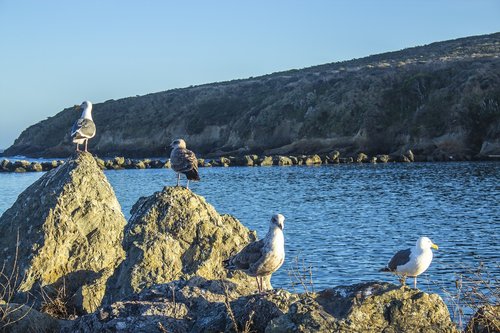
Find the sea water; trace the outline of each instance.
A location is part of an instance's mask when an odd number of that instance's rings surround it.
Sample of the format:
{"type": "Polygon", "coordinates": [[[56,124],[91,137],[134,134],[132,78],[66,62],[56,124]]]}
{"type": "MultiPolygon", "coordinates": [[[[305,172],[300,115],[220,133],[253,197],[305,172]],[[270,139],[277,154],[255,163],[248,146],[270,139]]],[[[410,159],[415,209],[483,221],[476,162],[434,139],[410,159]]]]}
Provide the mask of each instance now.
{"type": "MultiPolygon", "coordinates": [[[[397,277],[379,271],[397,250],[412,247],[419,236],[428,236],[439,246],[431,266],[418,280],[418,287],[426,292],[438,292],[449,305],[453,301],[450,296],[457,293],[455,281],[463,274],[467,275],[480,267],[492,277],[497,278],[500,274],[500,162],[454,162],[450,163],[426,163],[350,164],[322,166],[200,168],[201,181],[189,184],[192,191],[202,196],[220,212],[233,215],[249,228],[257,231],[259,237],[265,236],[272,213],[282,213],[285,217],[285,239],[286,257],[284,265],[272,278],[272,286],[300,292],[305,288],[317,290],[335,286],[375,280],[398,283],[397,277]]],[[[166,186],[174,186],[176,181],[175,173],[169,169],[104,171],[113,187],[126,217],[130,218],[130,209],[139,197],[150,195],[166,186]]],[[[0,178],[0,214],[10,207],[21,192],[42,175],[42,173],[1,173],[0,178]]]]}

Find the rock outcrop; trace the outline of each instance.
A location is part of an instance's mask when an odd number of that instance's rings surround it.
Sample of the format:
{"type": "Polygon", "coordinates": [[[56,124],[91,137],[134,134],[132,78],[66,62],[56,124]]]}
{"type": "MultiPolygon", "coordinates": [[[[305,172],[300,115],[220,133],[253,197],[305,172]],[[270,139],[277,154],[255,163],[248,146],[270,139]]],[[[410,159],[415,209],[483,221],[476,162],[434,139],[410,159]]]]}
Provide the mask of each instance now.
{"type": "MultiPolygon", "coordinates": [[[[333,63],[246,79],[195,86],[94,104],[94,120],[99,127],[97,134],[90,144],[90,150],[102,156],[152,157],[165,155],[172,138],[183,137],[198,156],[246,155],[251,154],[278,155],[319,154],[337,149],[343,154],[362,151],[369,155],[384,154],[401,155],[410,148],[416,156],[455,156],[500,155],[500,33],[451,40],[343,62],[333,63]],[[134,117],[139,112],[142,117],[134,117]]],[[[73,150],[68,130],[79,115],[72,107],[67,109],[26,129],[5,152],[5,156],[21,155],[32,156],[65,156],[73,150]]]]}
{"type": "Polygon", "coordinates": [[[19,280],[23,282],[18,287],[21,292],[29,292],[39,306],[56,297],[60,298],[72,308],[68,312],[92,312],[99,306],[104,295],[107,280],[124,257],[124,252],[121,246],[126,221],[113,191],[105,176],[90,153],[79,153],[62,165],[48,172],[19,195],[17,201],[0,218],[0,255],[5,273],[19,272],[19,280]]]}
{"type": "Polygon", "coordinates": [[[292,332],[415,332],[435,332],[452,333],[457,332],[451,320],[446,306],[438,295],[425,293],[405,287],[401,288],[391,284],[374,282],[324,290],[318,293],[300,294],[293,294],[283,290],[277,290],[261,295],[236,296],[227,292],[222,281],[208,281],[198,278],[194,278],[188,281],[177,281],[172,283],[154,286],[128,298],[104,307],[97,312],[80,318],[63,332],[95,332],[227,332],[244,331],[273,333],[292,332]]]}
{"type": "Polygon", "coordinates": [[[223,267],[222,261],[256,238],[255,232],[251,232],[231,215],[219,215],[214,208],[201,197],[182,187],[165,187],[162,192],[157,192],[150,196],[139,199],[131,211],[132,216],[126,228],[123,245],[126,252],[126,260],[120,265],[112,279],[110,279],[108,291],[111,299],[120,299],[155,284],[165,283],[180,279],[188,279],[195,276],[210,280],[228,279],[236,289],[243,293],[255,290],[256,286],[254,280],[239,272],[229,274],[223,267]]]}

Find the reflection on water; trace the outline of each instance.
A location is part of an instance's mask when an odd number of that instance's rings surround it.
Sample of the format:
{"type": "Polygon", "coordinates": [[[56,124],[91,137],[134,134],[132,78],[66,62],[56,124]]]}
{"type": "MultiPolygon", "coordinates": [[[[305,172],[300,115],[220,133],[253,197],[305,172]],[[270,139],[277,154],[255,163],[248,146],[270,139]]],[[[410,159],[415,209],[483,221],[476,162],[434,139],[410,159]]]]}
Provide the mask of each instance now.
{"type": "MultiPolygon", "coordinates": [[[[205,168],[199,170],[203,181],[191,185],[194,192],[203,196],[221,213],[232,214],[261,237],[266,233],[269,219],[274,212],[285,214],[286,260],[284,265],[273,277],[273,286],[292,289],[288,272],[296,256],[313,267],[313,277],[315,289],[372,280],[398,282],[393,276],[378,272],[398,249],[412,247],[419,236],[426,235],[440,246],[429,270],[419,278],[419,287],[425,291],[441,292],[442,287],[453,288],[456,274],[467,268],[474,268],[483,261],[494,277],[499,275],[500,247],[500,163],[483,162],[462,162],[456,163],[369,164],[310,167],[257,167],[205,168]]],[[[127,219],[132,206],[140,196],[150,195],[168,185],[175,185],[175,174],[169,169],[106,171],[106,175],[113,186],[127,219]]],[[[18,194],[39,177],[40,173],[24,174],[0,174],[0,213],[4,212],[15,200],[18,194]]]]}

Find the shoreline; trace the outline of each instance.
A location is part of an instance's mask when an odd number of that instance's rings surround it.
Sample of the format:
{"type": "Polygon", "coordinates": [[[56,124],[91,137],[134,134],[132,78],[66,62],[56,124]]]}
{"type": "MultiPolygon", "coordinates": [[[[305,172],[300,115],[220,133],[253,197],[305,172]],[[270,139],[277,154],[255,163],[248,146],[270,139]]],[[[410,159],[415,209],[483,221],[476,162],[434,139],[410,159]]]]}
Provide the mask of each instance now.
{"type": "MultiPolygon", "coordinates": [[[[344,164],[374,164],[426,162],[450,162],[473,161],[500,161],[500,156],[496,155],[476,157],[466,156],[432,156],[414,155],[410,150],[403,154],[398,155],[381,154],[370,156],[363,153],[343,156],[337,151],[326,154],[298,155],[263,155],[223,156],[216,158],[198,158],[198,168],[213,167],[250,167],[283,166],[310,166],[344,164]]],[[[137,159],[121,157],[107,158],[102,159],[94,155],[99,167],[103,170],[149,169],[170,168],[170,159],[153,158],[137,159]]],[[[34,161],[22,160],[15,156],[16,161],[11,161],[6,157],[0,161],[0,173],[11,173],[42,172],[49,171],[65,163],[66,159],[58,159],[42,161],[34,161]]]]}

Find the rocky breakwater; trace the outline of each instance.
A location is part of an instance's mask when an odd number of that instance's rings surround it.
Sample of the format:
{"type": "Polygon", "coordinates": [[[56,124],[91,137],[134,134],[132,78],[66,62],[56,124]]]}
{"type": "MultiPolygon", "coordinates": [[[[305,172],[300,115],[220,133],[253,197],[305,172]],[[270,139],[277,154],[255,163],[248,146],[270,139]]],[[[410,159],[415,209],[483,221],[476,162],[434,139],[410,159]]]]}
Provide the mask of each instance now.
{"type": "Polygon", "coordinates": [[[112,188],[90,153],[79,153],[57,168],[48,172],[19,195],[15,203],[0,218],[0,264],[3,268],[2,287],[8,286],[17,292],[4,301],[13,302],[25,302],[36,309],[50,308],[54,299],[64,303],[64,311],[73,314],[92,312],[100,305],[105,293],[106,282],[120,262],[124,259],[124,252],[121,246],[124,227],[126,222],[112,188]]]}
{"type": "Polygon", "coordinates": [[[251,232],[236,219],[229,215],[220,215],[205,199],[182,187],[165,187],[163,191],[155,193],[148,197],[140,198],[131,211],[132,215],[127,226],[123,244],[127,257],[118,268],[108,284],[108,295],[111,300],[121,299],[150,286],[181,279],[185,280],[195,276],[209,280],[225,280],[227,284],[240,293],[250,292],[256,289],[255,280],[239,272],[230,275],[223,267],[223,260],[257,238],[255,232],[251,232]]]}

